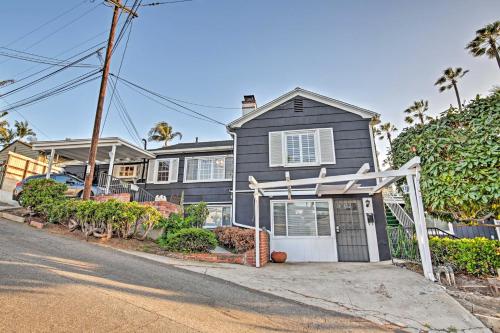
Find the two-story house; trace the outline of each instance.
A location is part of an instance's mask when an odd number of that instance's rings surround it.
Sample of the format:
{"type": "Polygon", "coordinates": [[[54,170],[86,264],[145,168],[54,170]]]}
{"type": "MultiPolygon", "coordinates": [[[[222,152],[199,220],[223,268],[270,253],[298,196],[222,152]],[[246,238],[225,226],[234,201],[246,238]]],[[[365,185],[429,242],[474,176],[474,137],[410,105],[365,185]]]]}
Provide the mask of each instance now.
{"type": "MultiPolygon", "coordinates": [[[[150,161],[144,188],[150,193],[169,197],[183,194],[185,205],[202,201],[208,202],[210,215],[205,226],[210,227],[232,225],[246,227],[254,227],[254,191],[249,188],[249,176],[254,177],[260,181],[270,181],[283,180],[286,173],[293,179],[317,177],[321,169],[325,168],[329,175],[355,174],[366,162],[371,171],[377,171],[376,155],[370,121],[377,113],[302,89],[297,88],[258,108],[254,96],[245,96],[242,107],[242,116],[229,124],[227,128],[233,140],[208,142],[182,143],[154,150],[157,159],[150,161]]],[[[363,186],[374,185],[375,180],[366,180],[358,185],[360,194],[317,195],[311,188],[306,187],[295,191],[291,200],[286,189],[278,190],[270,197],[260,199],[260,226],[267,229],[271,236],[271,250],[285,250],[290,261],[373,261],[386,260],[390,258],[385,227],[385,214],[381,194],[370,195],[362,193],[363,186]],[[370,214],[365,214],[364,198],[371,201],[370,214]]]]}

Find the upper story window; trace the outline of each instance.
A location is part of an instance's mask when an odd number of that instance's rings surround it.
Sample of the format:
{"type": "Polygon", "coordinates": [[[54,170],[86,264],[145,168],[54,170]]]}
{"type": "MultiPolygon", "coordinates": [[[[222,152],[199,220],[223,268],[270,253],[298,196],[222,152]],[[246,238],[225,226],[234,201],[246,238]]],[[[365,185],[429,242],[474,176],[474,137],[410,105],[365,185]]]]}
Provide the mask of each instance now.
{"type": "Polygon", "coordinates": [[[335,157],[333,131],[331,128],[321,128],[319,129],[297,130],[273,132],[269,132],[269,159],[271,167],[279,166],[294,167],[328,164],[335,164],[335,157]]]}
{"type": "Polygon", "coordinates": [[[227,181],[232,179],[233,173],[233,156],[206,156],[204,157],[185,157],[185,168],[184,173],[185,182],[198,182],[221,181],[227,181]]]}
{"type": "Polygon", "coordinates": [[[307,131],[303,133],[297,132],[285,132],[286,144],[286,160],[288,164],[302,164],[317,163],[316,144],[316,138],[315,131],[307,131]]]}
{"type": "Polygon", "coordinates": [[[158,158],[160,159],[150,160],[149,163],[147,182],[150,183],[161,184],[165,184],[177,182],[178,172],[179,158],[158,158]]]}

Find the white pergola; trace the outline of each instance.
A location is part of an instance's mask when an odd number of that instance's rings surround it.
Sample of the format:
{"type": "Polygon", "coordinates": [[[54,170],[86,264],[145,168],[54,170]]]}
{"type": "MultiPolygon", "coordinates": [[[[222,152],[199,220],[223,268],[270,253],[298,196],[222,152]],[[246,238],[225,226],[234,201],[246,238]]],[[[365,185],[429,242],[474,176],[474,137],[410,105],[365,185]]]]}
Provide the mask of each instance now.
{"type": "Polygon", "coordinates": [[[285,181],[259,182],[252,176],[249,177],[249,187],[254,190],[255,241],[256,253],[256,267],[260,267],[259,252],[260,254],[259,237],[260,224],[259,219],[259,197],[264,196],[270,197],[277,196],[288,196],[289,201],[294,195],[314,195],[318,196],[336,194],[364,194],[373,195],[405,176],[407,181],[416,233],[424,274],[427,279],[435,281],[433,272],[424,213],[424,209],[420,189],[420,157],[415,157],[397,170],[389,170],[378,172],[369,172],[369,165],[365,164],[354,174],[328,176],[325,168],[321,169],[317,178],[291,179],[289,172],[285,172],[285,181]],[[357,182],[365,180],[372,180],[377,179],[377,184],[373,186],[360,186],[357,182]],[[311,188],[304,188],[304,186],[311,186],[311,188]]]}
{"type": "MultiPolygon", "coordinates": [[[[142,159],[154,159],[155,155],[124,140],[116,137],[99,138],[96,157],[96,160],[102,163],[109,163],[108,174],[111,176],[115,161],[136,161],[142,159]]],[[[48,162],[48,168],[46,177],[50,179],[54,157],[56,153],[61,156],[81,162],[87,163],[91,143],[91,139],[65,139],[67,140],[44,141],[40,141],[32,143],[32,149],[37,151],[44,152],[49,155],[48,162]]],[[[108,178],[107,190],[109,190],[110,178],[108,178]]]]}

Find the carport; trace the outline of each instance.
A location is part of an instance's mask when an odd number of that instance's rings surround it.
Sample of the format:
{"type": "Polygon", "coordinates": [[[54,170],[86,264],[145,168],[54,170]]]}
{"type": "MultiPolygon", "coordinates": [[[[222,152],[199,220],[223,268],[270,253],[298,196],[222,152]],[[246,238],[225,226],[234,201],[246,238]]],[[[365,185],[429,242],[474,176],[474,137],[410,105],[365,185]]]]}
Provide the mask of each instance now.
{"type": "MultiPolygon", "coordinates": [[[[109,163],[108,175],[111,175],[115,162],[122,162],[137,161],[143,159],[153,159],[155,155],[124,140],[117,137],[108,137],[106,138],[100,138],[98,144],[96,157],[96,161],[103,163],[109,163]]],[[[32,144],[32,149],[37,151],[44,152],[48,157],[48,161],[47,178],[50,178],[55,154],[77,161],[87,164],[91,143],[91,139],[64,139],[66,140],[44,141],[39,141],[32,144]]],[[[110,178],[108,178],[107,187],[109,191],[110,178]]]]}
{"type": "Polygon", "coordinates": [[[259,232],[260,228],[259,219],[259,198],[263,196],[270,197],[282,195],[288,196],[288,201],[295,195],[315,195],[319,197],[329,194],[363,194],[372,195],[381,191],[401,178],[406,178],[410,197],[411,205],[424,276],[431,281],[435,280],[433,272],[425,220],[423,203],[420,188],[420,159],[417,155],[399,169],[376,172],[369,172],[369,165],[365,164],[354,174],[328,176],[326,170],[322,168],[317,178],[292,179],[287,171],[283,181],[259,182],[252,176],[249,177],[249,187],[254,190],[254,215],[255,221],[256,267],[260,267],[259,252],[259,232]],[[365,180],[373,180],[377,180],[377,184],[373,186],[360,186],[357,182],[365,180]],[[304,186],[314,186],[314,190],[304,190],[304,186]]]}

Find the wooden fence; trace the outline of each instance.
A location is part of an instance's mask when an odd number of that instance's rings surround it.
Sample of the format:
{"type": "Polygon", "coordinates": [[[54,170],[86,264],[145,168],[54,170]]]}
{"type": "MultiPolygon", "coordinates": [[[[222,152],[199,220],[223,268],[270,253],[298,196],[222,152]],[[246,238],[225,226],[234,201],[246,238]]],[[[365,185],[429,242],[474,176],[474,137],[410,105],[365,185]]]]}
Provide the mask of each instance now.
{"type": "MultiPolygon", "coordinates": [[[[27,177],[38,174],[43,174],[47,172],[48,164],[13,152],[9,152],[7,160],[3,166],[1,171],[2,171],[0,187],[1,190],[11,192],[15,188],[15,184],[21,180],[27,177]]],[[[60,172],[63,170],[59,167],[53,165],[52,172],[60,172]]]]}

